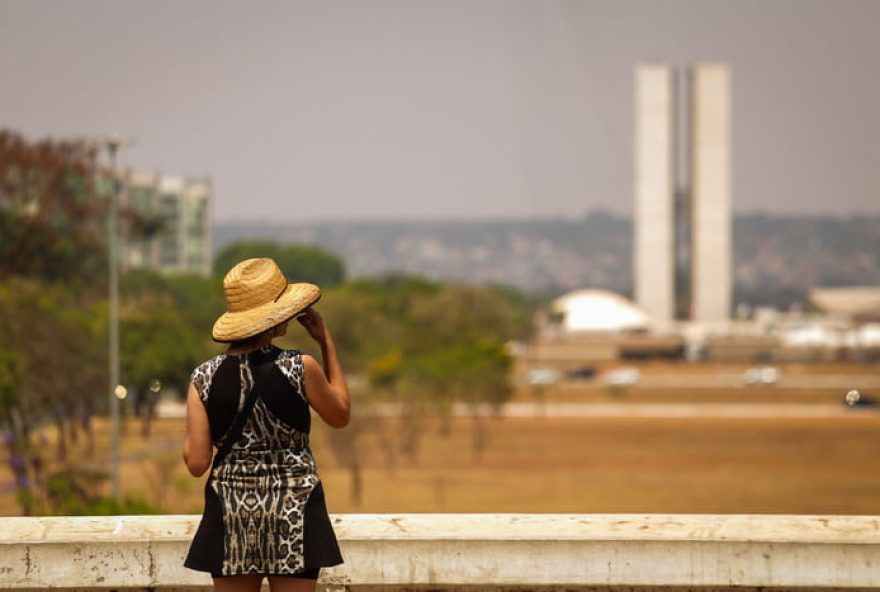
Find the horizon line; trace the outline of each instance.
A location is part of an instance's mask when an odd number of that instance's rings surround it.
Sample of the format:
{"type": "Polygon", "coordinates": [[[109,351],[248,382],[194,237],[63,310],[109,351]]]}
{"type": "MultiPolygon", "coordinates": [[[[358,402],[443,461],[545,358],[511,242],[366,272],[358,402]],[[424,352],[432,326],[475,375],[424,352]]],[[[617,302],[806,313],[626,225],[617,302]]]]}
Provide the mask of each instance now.
{"type": "MultiPolygon", "coordinates": [[[[247,224],[260,224],[269,226],[290,225],[359,224],[475,224],[484,223],[561,222],[581,221],[596,216],[606,216],[623,221],[631,221],[633,213],[624,213],[604,208],[597,208],[578,214],[550,214],[538,217],[529,215],[517,216],[481,216],[467,217],[463,216],[433,217],[429,216],[419,217],[397,216],[356,218],[358,217],[319,217],[307,219],[247,218],[219,217],[214,220],[214,225],[247,224]]],[[[756,209],[732,211],[732,218],[762,217],[785,219],[831,219],[844,221],[856,218],[880,218],[880,210],[855,210],[844,212],[781,212],[756,209]]]]}

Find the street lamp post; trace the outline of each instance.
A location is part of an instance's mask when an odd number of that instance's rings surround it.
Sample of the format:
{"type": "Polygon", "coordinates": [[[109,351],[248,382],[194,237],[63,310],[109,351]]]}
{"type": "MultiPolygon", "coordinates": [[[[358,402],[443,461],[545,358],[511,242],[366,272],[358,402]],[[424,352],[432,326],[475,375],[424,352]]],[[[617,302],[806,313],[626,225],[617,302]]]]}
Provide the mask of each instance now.
{"type": "Polygon", "coordinates": [[[120,411],[119,398],[120,380],[119,357],[119,311],[117,219],[118,219],[119,180],[116,167],[116,156],[121,142],[118,137],[114,136],[108,140],[106,145],[109,151],[112,185],[109,199],[108,218],[109,297],[109,400],[111,427],[111,467],[113,500],[120,501],[120,411]]]}

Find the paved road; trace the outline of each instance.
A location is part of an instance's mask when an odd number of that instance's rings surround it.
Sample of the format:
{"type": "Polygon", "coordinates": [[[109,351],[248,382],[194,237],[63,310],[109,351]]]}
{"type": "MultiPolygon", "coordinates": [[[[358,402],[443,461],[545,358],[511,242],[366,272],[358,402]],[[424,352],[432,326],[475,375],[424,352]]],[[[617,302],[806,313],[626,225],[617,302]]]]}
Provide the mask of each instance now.
{"type": "MultiPolygon", "coordinates": [[[[559,417],[646,417],[669,418],[696,417],[741,418],[779,417],[796,418],[849,417],[867,414],[879,414],[879,408],[850,409],[843,405],[830,404],[772,403],[667,403],[548,403],[544,405],[532,403],[511,403],[504,407],[502,415],[508,417],[532,417],[536,416],[559,417]]],[[[456,410],[462,414],[469,413],[466,409],[456,410]]]]}
{"type": "MultiPolygon", "coordinates": [[[[839,389],[843,392],[853,388],[861,390],[880,390],[880,373],[872,374],[846,375],[842,374],[796,375],[787,375],[783,374],[778,383],[772,386],[778,389],[839,389]]],[[[689,389],[693,388],[705,390],[716,389],[725,389],[745,387],[744,377],[742,373],[720,373],[709,375],[642,375],[638,383],[639,388],[670,388],[689,389]]]]}
{"type": "MultiPolygon", "coordinates": [[[[855,417],[878,416],[880,408],[848,408],[844,405],[817,403],[629,403],[545,403],[514,402],[506,404],[500,410],[487,406],[478,406],[477,414],[488,416],[515,417],[588,417],[600,418],[627,417],[685,418],[690,417],[746,418],[794,418],[855,417]]],[[[370,410],[377,415],[391,416],[399,414],[399,407],[392,405],[377,405],[370,410]]],[[[455,404],[452,411],[455,416],[471,416],[474,409],[469,405],[455,404]]]]}
{"type": "MultiPolygon", "coordinates": [[[[640,417],[674,418],[693,417],[742,418],[766,418],[770,417],[791,418],[851,417],[880,415],[880,407],[849,408],[842,404],[814,403],[621,403],[553,403],[513,402],[505,405],[499,410],[486,406],[477,407],[479,415],[510,417],[640,417]]],[[[185,406],[181,403],[166,401],[158,407],[158,416],[163,417],[185,417],[185,406]]],[[[386,416],[399,415],[400,407],[395,405],[376,405],[370,409],[373,414],[386,416]]],[[[455,404],[452,411],[454,416],[472,416],[473,407],[463,404],[455,404]]]]}

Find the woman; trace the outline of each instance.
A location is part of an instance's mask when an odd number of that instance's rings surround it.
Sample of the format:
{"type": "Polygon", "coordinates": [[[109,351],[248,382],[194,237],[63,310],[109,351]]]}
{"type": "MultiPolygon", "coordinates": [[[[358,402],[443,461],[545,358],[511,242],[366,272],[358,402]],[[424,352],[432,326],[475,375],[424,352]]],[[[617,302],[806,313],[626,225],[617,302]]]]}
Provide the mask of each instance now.
{"type": "Polygon", "coordinates": [[[273,592],[314,590],[320,569],[343,561],[326,510],[322,487],[308,443],[311,406],[328,425],[339,429],[349,424],[350,396],[330,333],[321,315],[310,307],[320,298],[320,288],[311,284],[290,284],[272,259],[250,259],[237,264],[223,279],[228,310],[215,322],[212,333],[216,341],[230,343],[228,350],[195,368],[187,395],[187,433],[183,454],[188,470],[197,477],[211,469],[205,488],[205,510],[184,565],[189,568],[212,573],[215,591],[258,591],[265,576],[273,592]],[[296,318],[321,348],[324,368],[312,357],[295,350],[283,350],[272,345],[272,339],[285,335],[290,319],[296,318]]]}

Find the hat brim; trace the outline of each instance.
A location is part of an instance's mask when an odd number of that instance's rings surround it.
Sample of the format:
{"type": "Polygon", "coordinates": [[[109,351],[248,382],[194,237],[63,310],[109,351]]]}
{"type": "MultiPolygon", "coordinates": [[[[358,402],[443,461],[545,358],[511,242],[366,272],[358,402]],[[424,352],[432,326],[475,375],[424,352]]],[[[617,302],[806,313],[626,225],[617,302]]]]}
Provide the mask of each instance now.
{"type": "Polygon", "coordinates": [[[215,321],[212,331],[212,338],[219,342],[229,342],[238,341],[252,337],[281,323],[288,320],[317,302],[321,296],[320,288],[314,284],[304,283],[289,284],[279,298],[272,302],[240,312],[226,312],[215,321]]]}

